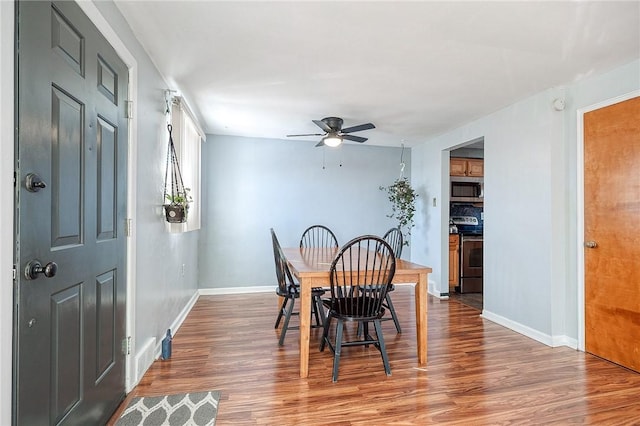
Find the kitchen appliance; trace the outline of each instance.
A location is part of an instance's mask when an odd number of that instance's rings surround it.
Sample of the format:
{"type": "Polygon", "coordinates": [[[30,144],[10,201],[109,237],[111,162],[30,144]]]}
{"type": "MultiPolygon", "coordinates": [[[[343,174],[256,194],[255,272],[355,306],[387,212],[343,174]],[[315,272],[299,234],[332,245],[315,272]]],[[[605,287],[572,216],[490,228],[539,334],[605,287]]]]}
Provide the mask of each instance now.
{"type": "Polygon", "coordinates": [[[460,285],[455,287],[457,292],[464,293],[481,293],[483,290],[483,228],[476,216],[452,216],[451,221],[456,225],[461,236],[460,241],[460,285]]]}
{"type": "Polygon", "coordinates": [[[450,202],[458,202],[481,203],[484,201],[483,177],[473,177],[451,176],[450,179],[450,202]]]}

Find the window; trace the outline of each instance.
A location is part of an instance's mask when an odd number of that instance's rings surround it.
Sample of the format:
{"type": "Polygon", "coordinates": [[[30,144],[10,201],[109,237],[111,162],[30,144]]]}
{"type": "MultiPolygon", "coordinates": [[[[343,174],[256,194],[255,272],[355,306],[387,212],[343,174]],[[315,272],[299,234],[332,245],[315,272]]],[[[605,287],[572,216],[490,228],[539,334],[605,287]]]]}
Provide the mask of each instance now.
{"type": "Polygon", "coordinates": [[[171,232],[183,232],[200,229],[202,200],[201,195],[201,144],[205,139],[205,135],[182,97],[173,97],[171,113],[172,134],[183,181],[185,187],[190,189],[190,194],[193,200],[189,205],[187,222],[182,224],[170,224],[171,232]]]}

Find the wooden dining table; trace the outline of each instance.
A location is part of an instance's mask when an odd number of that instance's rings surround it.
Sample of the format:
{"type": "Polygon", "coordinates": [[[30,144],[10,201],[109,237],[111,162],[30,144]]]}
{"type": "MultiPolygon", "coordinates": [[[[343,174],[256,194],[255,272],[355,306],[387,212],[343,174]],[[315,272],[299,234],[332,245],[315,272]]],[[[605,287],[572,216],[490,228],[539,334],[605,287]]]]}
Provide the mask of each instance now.
{"type": "MultiPolygon", "coordinates": [[[[308,378],[309,368],[309,354],[311,315],[311,287],[328,287],[330,283],[330,266],[338,251],[338,248],[306,248],[297,247],[283,249],[292,274],[296,277],[300,284],[300,378],[308,378]]],[[[415,304],[418,365],[426,365],[427,359],[427,292],[428,274],[433,270],[429,267],[396,258],[396,269],[392,282],[396,284],[415,284],[415,304]]]]}

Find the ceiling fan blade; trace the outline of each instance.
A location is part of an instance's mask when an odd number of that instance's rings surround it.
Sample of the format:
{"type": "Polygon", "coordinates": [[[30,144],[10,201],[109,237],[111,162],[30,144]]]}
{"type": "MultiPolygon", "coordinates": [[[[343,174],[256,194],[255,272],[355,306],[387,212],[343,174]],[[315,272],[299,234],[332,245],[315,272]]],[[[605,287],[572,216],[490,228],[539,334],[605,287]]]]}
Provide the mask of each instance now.
{"type": "Polygon", "coordinates": [[[309,136],[323,136],[326,134],[294,134],[292,135],[285,135],[288,137],[292,137],[309,136]]]}
{"type": "Polygon", "coordinates": [[[342,133],[349,133],[361,131],[370,129],[374,129],[375,127],[376,126],[371,123],[365,123],[367,124],[363,124],[346,128],[341,130],[342,133]]]}
{"type": "Polygon", "coordinates": [[[328,133],[333,131],[324,121],[318,120],[312,120],[315,124],[323,130],[328,133]]]}
{"type": "Polygon", "coordinates": [[[323,146],[325,145],[323,141],[322,140],[317,144],[314,146],[317,147],[323,146]]]}
{"type": "Polygon", "coordinates": [[[367,138],[352,135],[345,134],[341,136],[343,140],[348,140],[361,143],[366,141],[369,139],[367,138]]]}

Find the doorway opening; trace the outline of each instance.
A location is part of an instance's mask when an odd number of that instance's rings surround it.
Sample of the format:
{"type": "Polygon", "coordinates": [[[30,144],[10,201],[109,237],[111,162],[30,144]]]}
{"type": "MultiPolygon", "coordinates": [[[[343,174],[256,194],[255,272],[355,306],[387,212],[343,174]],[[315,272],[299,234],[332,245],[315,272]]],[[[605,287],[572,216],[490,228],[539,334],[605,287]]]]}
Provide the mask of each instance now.
{"type": "Polygon", "coordinates": [[[460,302],[479,310],[483,308],[483,272],[484,200],[484,138],[481,137],[465,142],[455,147],[449,151],[449,181],[448,185],[449,203],[449,277],[448,289],[449,297],[460,302]]]}

